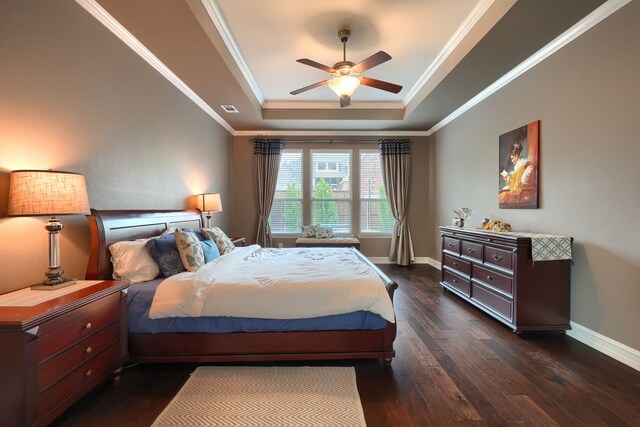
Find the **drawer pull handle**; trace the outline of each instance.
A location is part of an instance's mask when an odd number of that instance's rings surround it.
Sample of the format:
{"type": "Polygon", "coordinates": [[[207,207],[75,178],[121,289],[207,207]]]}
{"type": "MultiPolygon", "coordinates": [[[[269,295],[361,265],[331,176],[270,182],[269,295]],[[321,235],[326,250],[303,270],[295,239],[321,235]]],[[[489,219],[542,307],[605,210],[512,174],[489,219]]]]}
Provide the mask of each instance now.
{"type": "Polygon", "coordinates": [[[447,245],[452,248],[454,247],[454,244],[450,243],[447,245]]]}
{"type": "Polygon", "coordinates": [[[458,265],[457,262],[453,262],[453,265],[456,266],[458,265]]]}
{"type": "Polygon", "coordinates": [[[92,352],[92,347],[90,346],[86,348],[85,352],[88,354],[92,352]]]}
{"type": "Polygon", "coordinates": [[[85,329],[87,329],[87,330],[92,328],[92,324],[90,322],[85,325],[85,329]]]}
{"type": "Polygon", "coordinates": [[[468,248],[468,252],[471,253],[475,253],[475,249],[471,248],[468,248]]]}
{"type": "Polygon", "coordinates": [[[501,261],[503,260],[502,256],[494,255],[493,254],[493,259],[497,261],[501,261]]]}
{"type": "Polygon", "coordinates": [[[455,279],[453,279],[453,282],[455,283],[459,282],[455,279]]]}
{"type": "Polygon", "coordinates": [[[493,280],[493,278],[492,277],[488,275],[487,278],[487,280],[493,280]]]}
{"type": "Polygon", "coordinates": [[[92,374],[92,370],[88,370],[85,375],[86,377],[90,377],[92,374]]]}

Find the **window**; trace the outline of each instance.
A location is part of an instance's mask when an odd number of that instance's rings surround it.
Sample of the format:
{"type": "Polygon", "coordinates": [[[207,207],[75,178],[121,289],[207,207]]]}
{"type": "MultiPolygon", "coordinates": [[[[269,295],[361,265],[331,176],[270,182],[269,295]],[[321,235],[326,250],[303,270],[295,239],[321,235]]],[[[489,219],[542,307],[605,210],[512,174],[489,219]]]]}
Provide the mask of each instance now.
{"type": "Polygon", "coordinates": [[[269,219],[269,224],[273,233],[299,233],[301,228],[303,215],[302,192],[302,150],[283,150],[277,179],[276,190],[272,207],[269,219]]]}
{"type": "Polygon", "coordinates": [[[368,149],[366,150],[360,150],[360,231],[364,233],[383,233],[387,234],[392,232],[395,221],[388,202],[383,180],[380,162],[380,155],[378,149],[368,149]]]}
{"type": "Polygon", "coordinates": [[[335,233],[352,233],[351,175],[351,150],[311,150],[311,158],[312,169],[311,176],[311,223],[333,228],[335,233]]]}

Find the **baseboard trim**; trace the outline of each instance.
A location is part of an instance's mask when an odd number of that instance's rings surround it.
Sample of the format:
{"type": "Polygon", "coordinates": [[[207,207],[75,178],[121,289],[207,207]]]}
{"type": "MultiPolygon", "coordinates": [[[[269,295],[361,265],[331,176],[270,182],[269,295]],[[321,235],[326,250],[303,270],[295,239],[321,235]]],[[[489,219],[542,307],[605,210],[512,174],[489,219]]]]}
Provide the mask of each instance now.
{"type": "Polygon", "coordinates": [[[572,321],[570,323],[572,330],[567,331],[567,335],[603,353],[628,366],[640,371],[640,351],[623,344],[572,321]]]}

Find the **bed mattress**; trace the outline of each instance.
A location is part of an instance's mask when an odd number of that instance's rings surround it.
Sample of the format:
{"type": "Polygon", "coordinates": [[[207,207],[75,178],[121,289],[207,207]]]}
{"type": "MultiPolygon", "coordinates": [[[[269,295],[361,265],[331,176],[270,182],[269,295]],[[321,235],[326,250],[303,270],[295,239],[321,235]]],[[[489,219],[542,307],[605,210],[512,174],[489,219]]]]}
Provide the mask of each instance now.
{"type": "Polygon", "coordinates": [[[268,319],[233,317],[199,317],[193,318],[179,317],[151,319],[149,313],[156,289],[163,279],[158,279],[151,281],[132,284],[128,291],[128,328],[130,333],[216,333],[249,332],[311,331],[344,330],[379,330],[385,328],[387,321],[378,315],[365,311],[358,311],[351,313],[303,319],[268,319]]]}

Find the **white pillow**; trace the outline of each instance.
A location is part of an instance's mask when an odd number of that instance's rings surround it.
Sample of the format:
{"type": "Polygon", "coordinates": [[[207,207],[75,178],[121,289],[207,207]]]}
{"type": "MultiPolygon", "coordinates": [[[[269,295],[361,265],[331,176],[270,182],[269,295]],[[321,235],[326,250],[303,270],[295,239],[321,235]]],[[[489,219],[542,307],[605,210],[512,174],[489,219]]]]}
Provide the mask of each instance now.
{"type": "Polygon", "coordinates": [[[113,278],[117,280],[128,280],[132,283],[136,283],[155,279],[159,274],[159,267],[149,253],[145,245],[150,239],[139,239],[134,241],[123,241],[115,243],[109,247],[113,269],[113,278]]]}

